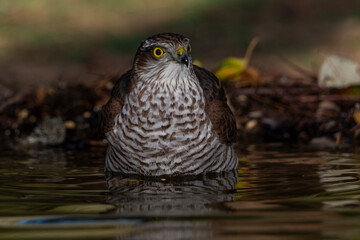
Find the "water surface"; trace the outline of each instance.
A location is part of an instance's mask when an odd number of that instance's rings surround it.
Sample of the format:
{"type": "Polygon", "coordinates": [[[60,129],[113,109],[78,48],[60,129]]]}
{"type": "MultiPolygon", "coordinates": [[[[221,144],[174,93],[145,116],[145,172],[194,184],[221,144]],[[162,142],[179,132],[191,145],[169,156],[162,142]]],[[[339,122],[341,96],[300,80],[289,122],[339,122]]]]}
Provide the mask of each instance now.
{"type": "Polygon", "coordinates": [[[60,149],[49,149],[18,151],[3,151],[0,156],[0,239],[265,239],[360,239],[360,210],[359,206],[360,194],[360,156],[354,153],[304,152],[285,151],[273,148],[255,150],[245,154],[239,154],[241,163],[238,171],[220,175],[210,175],[193,178],[179,179],[148,179],[132,178],[104,173],[104,151],[100,149],[73,152],[60,149]]]}

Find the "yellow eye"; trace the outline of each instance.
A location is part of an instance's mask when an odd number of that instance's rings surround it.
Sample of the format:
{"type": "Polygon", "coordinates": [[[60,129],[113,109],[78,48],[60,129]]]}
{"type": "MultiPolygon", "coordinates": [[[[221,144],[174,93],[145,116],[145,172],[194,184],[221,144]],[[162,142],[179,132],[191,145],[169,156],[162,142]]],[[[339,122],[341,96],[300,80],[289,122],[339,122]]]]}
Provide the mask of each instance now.
{"type": "Polygon", "coordinates": [[[191,45],[189,43],[188,48],[188,53],[192,52],[191,51],[191,45]]]}
{"type": "Polygon", "coordinates": [[[165,55],[166,52],[162,49],[159,47],[155,47],[153,51],[153,55],[158,58],[163,57],[161,56],[165,55]]]}

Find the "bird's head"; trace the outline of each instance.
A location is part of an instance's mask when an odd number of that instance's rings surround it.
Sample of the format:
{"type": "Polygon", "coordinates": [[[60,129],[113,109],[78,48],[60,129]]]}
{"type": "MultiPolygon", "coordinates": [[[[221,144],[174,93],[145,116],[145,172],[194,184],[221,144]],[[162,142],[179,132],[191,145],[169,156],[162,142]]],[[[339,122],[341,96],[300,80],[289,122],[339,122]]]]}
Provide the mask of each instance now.
{"type": "Polygon", "coordinates": [[[190,40],[187,38],[178,34],[170,33],[165,33],[159,34],[150,37],[141,43],[134,60],[134,68],[133,68],[138,79],[144,81],[163,81],[163,83],[167,82],[176,81],[181,78],[187,77],[193,74],[190,40]]]}

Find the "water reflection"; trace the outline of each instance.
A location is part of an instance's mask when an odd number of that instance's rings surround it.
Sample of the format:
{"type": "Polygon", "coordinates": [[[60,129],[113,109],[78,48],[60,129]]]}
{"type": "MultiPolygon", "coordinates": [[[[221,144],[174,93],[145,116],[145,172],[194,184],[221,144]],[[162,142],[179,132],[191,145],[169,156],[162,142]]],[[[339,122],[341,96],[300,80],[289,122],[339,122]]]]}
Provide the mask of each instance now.
{"type": "Polygon", "coordinates": [[[168,215],[189,215],[210,213],[214,213],[219,211],[215,205],[224,202],[229,202],[234,200],[235,194],[233,190],[238,181],[238,173],[234,171],[219,175],[212,175],[200,176],[195,178],[173,179],[154,179],[142,180],[130,179],[123,176],[113,176],[109,175],[107,180],[109,192],[107,196],[107,202],[116,205],[118,214],[141,215],[155,215],[159,216],[168,215]]]}
{"type": "Polygon", "coordinates": [[[104,176],[103,167],[104,154],[99,151],[65,152],[59,149],[45,150],[23,154],[11,152],[0,155],[0,239],[42,239],[64,239],[70,236],[79,236],[84,239],[90,238],[99,239],[228,239],[295,239],[357,239],[359,234],[360,210],[360,156],[352,154],[342,154],[309,152],[295,153],[271,150],[250,152],[243,158],[238,172],[233,172],[222,175],[209,175],[196,178],[174,179],[144,179],[120,176],[104,176]]]}
{"type": "Polygon", "coordinates": [[[324,200],[322,201],[324,209],[329,210],[338,208],[351,207],[358,207],[360,203],[359,197],[354,196],[360,196],[360,183],[359,179],[360,175],[360,163],[358,159],[354,158],[354,156],[346,154],[343,154],[337,157],[324,153],[323,156],[329,160],[325,164],[319,165],[318,176],[319,174],[320,181],[323,186],[326,192],[318,196],[319,199],[324,198],[324,200]]]}

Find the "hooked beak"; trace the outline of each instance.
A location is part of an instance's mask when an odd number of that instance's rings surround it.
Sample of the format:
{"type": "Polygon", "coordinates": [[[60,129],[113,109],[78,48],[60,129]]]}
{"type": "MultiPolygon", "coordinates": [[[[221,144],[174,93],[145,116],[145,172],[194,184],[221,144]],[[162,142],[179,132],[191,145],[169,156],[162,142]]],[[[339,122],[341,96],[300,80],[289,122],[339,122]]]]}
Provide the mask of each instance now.
{"type": "Polygon", "coordinates": [[[180,63],[184,63],[188,68],[189,62],[188,57],[186,53],[186,52],[183,47],[179,47],[179,48],[177,52],[177,56],[176,61],[180,63]]]}

